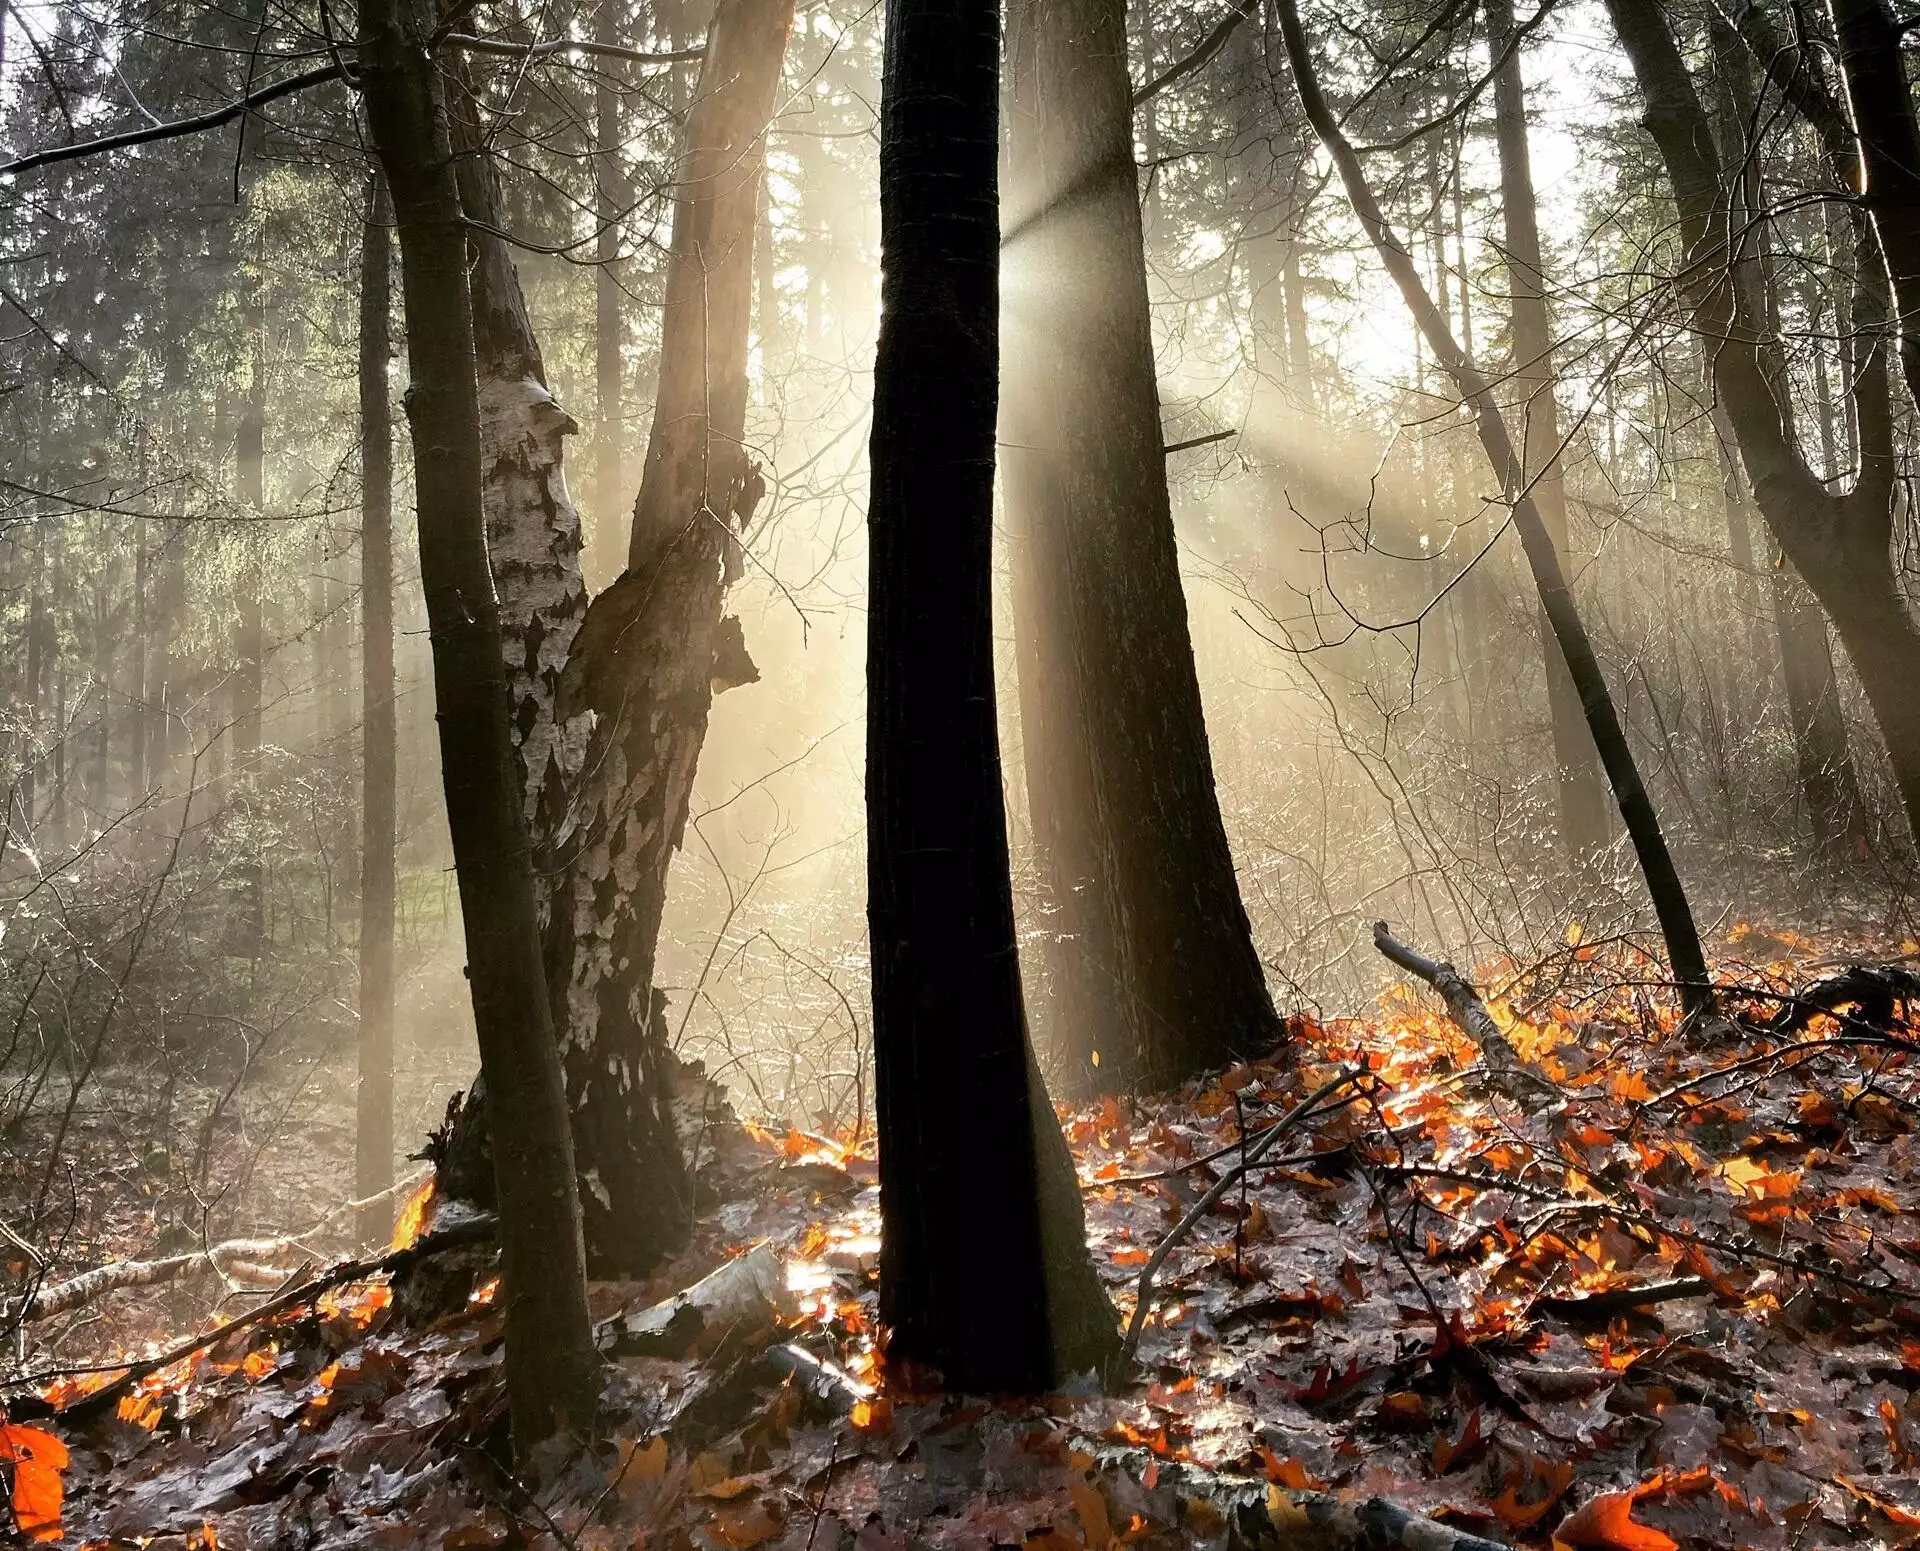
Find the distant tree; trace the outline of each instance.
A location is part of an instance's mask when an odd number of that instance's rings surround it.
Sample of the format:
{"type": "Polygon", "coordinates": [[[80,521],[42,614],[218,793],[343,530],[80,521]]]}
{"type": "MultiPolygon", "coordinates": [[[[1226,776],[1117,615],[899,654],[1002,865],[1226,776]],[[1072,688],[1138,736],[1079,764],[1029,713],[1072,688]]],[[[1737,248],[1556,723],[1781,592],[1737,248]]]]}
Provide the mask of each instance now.
{"type": "Polygon", "coordinates": [[[1853,322],[1861,338],[1852,391],[1859,442],[1858,473],[1850,488],[1832,491],[1810,465],[1780,404],[1781,346],[1768,327],[1763,291],[1751,282],[1752,259],[1741,234],[1729,234],[1726,187],[1710,121],[1659,0],[1609,0],[1608,10],[1646,104],[1642,122],[1658,150],[1679,216],[1691,322],[1706,345],[1712,383],[1736,439],[1754,501],[1785,555],[1819,599],[1848,653],[1882,735],[1912,835],[1920,839],[1920,671],[1920,638],[1891,553],[1897,469],[1888,387],[1893,331],[1887,327],[1884,275],[1920,277],[1920,257],[1904,245],[1920,213],[1912,171],[1888,164],[1912,119],[1912,106],[1887,102],[1884,76],[1871,58],[1871,0],[1844,13],[1840,53],[1850,100],[1861,114],[1859,140],[1810,52],[1776,37],[1758,6],[1743,9],[1742,37],[1822,144],[1836,186],[1850,185],[1856,154],[1869,179],[1871,226],[1859,231],[1853,322]]]}
{"type": "Polygon", "coordinates": [[[1027,793],[1046,896],[1053,1030],[1074,1092],[1159,1088],[1277,1043],[1282,1035],[1252,938],[1222,820],[1194,660],[1167,483],[1136,170],[1124,0],[1017,0],[1009,13],[1010,132],[1009,309],[1006,493],[1014,546],[1015,617],[1027,793]]]}
{"type": "Polygon", "coordinates": [[[882,304],[870,453],[867,791],[869,911],[882,1215],[881,1317],[891,1330],[890,1360],[930,1367],[952,1388],[1033,1391],[1067,1372],[1104,1363],[1118,1347],[1114,1315],[1091,1267],[1074,1169],[1029,1052],[1016,949],[994,698],[990,566],[999,339],[997,154],[999,33],[997,0],[889,0],[881,113],[882,304]]]}
{"type": "MultiPolygon", "coordinates": [[[[363,768],[359,953],[359,1026],[356,1146],[356,1196],[375,1196],[391,1183],[394,1130],[393,1089],[394,944],[397,823],[397,733],[395,709],[391,409],[388,376],[391,353],[391,211],[384,180],[377,172],[370,180],[361,251],[358,347],[358,379],[361,444],[361,560],[363,768]]],[[[381,1209],[370,1209],[361,1226],[365,1234],[381,1221],[381,1209]]]]}

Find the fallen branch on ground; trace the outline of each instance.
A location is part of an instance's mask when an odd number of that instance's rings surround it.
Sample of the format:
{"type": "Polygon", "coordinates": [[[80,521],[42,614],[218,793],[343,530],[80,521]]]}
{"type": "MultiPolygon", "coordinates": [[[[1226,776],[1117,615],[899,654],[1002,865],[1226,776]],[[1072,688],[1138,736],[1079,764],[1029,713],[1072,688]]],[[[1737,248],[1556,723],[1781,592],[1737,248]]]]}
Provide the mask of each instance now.
{"type": "Polygon", "coordinates": [[[371,1196],[337,1206],[304,1234],[222,1241],[205,1250],[142,1261],[111,1262],[55,1284],[42,1286],[14,1309],[7,1322],[9,1326],[46,1319],[85,1306],[114,1291],[165,1284],[208,1271],[216,1272],[231,1288],[274,1289],[300,1273],[301,1265],[287,1261],[295,1252],[310,1264],[312,1256],[303,1243],[331,1222],[415,1186],[428,1171],[423,1169],[371,1196]]]}
{"type": "Polygon", "coordinates": [[[1377,920],[1372,928],[1376,947],[1387,959],[1432,987],[1442,998],[1451,1021],[1465,1032],[1480,1051],[1491,1083],[1520,1104],[1522,1092],[1528,1088],[1555,1101],[1563,1097],[1555,1085],[1522,1065],[1515,1050],[1496,1025],[1474,986],[1450,963],[1429,958],[1394,938],[1386,922],[1377,920]]]}
{"type": "Polygon", "coordinates": [[[366,1258],[341,1263],[245,1313],[155,1355],[132,1364],[108,1384],[59,1409],[38,1400],[16,1401],[8,1407],[13,1420],[31,1420],[54,1416],[65,1422],[82,1423],[112,1408],[146,1378],[215,1345],[242,1330],[295,1310],[336,1287],[401,1270],[417,1261],[452,1248],[484,1241],[492,1236],[496,1224],[492,1215],[479,1215],[425,1236],[409,1247],[366,1258]]]}

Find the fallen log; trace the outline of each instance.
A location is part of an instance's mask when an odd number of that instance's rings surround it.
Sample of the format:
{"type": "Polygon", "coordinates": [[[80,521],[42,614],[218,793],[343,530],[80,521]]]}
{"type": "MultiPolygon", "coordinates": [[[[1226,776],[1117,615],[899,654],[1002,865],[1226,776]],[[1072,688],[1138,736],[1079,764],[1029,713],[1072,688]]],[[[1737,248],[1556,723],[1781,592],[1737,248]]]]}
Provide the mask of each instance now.
{"type": "Polygon", "coordinates": [[[496,1222],[490,1214],[476,1214],[448,1228],[427,1235],[405,1248],[341,1263],[238,1316],[147,1358],[131,1364],[112,1381],[59,1409],[35,1395],[7,1402],[8,1415],[17,1422],[55,1417],[67,1423],[84,1423],[116,1407],[141,1381],[248,1328],[297,1309],[336,1287],[396,1272],[444,1250],[492,1239],[496,1222]]]}
{"type": "Polygon", "coordinates": [[[1563,1096],[1554,1084],[1522,1064],[1515,1050],[1494,1021],[1476,989],[1450,962],[1432,959],[1394,938],[1386,921],[1376,921],[1373,927],[1374,945],[1382,955],[1435,990],[1441,996],[1450,1021],[1466,1033],[1480,1051],[1491,1084],[1519,1103],[1526,1103],[1521,1094],[1530,1088],[1535,1095],[1555,1102],[1563,1096]]]}
{"type": "Polygon", "coordinates": [[[43,1285],[15,1305],[6,1318],[7,1328],[50,1318],[86,1306],[111,1292],[160,1285],[208,1272],[217,1273],[230,1289],[268,1290],[281,1287],[315,1257],[304,1243],[331,1222],[415,1186],[427,1171],[421,1169],[383,1192],[333,1208],[306,1234],[222,1241],[204,1250],[145,1260],[110,1262],[58,1283],[43,1285]]]}
{"type": "Polygon", "coordinates": [[[725,1342],[741,1343],[762,1332],[770,1334],[797,1311],[795,1301],[786,1286],[784,1268],[771,1242],[765,1242],[734,1258],[683,1291],[650,1307],[606,1320],[596,1330],[596,1345],[604,1352],[658,1356],[684,1356],[696,1352],[709,1353],[725,1342]]]}

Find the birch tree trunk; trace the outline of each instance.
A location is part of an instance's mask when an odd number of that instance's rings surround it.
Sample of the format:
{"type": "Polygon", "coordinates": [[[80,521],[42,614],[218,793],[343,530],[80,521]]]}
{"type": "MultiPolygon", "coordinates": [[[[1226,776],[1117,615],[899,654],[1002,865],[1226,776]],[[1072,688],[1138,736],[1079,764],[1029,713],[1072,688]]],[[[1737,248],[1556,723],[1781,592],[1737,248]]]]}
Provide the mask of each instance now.
{"type": "Polygon", "coordinates": [[[421,568],[433,651],[436,715],[476,1029],[491,1104],[510,1120],[493,1137],[492,1160],[499,1206],[508,1401],[516,1450],[524,1451],[556,1431],[589,1426],[597,1395],[597,1360],[591,1337],[565,1090],[550,1023],[517,751],[512,741],[498,604],[488,564],[467,244],[441,72],[430,48],[437,17],[425,0],[360,0],[359,65],[370,130],[391,189],[401,255],[411,385],[406,402],[413,443],[421,568]]]}

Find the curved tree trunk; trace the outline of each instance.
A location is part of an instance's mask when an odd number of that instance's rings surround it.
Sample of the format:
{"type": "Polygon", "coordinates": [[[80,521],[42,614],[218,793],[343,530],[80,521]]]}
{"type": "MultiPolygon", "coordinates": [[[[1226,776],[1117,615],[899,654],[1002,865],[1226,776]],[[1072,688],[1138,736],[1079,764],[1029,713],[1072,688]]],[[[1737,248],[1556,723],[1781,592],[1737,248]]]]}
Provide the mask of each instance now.
{"type": "Polygon", "coordinates": [[[1330,154],[1356,214],[1437,359],[1472,414],[1485,454],[1503,485],[1544,610],[1580,695],[1587,724],[1629,837],[1663,935],[1683,1006],[1694,1012],[1709,1003],[1711,986],[1691,909],[1599,663],[1529,489],[1523,466],[1487,379],[1462,349],[1426,291],[1410,254],[1382,213],[1358,156],[1322,94],[1294,0],[1276,0],[1280,22],[1303,111],[1330,154]]]}
{"type": "MultiPolygon", "coordinates": [[[[1863,283],[1855,299],[1855,325],[1865,345],[1852,386],[1860,446],[1860,472],[1852,490],[1834,495],[1812,474],[1779,413],[1769,353],[1726,239],[1720,164],[1707,115],[1657,0],[1608,0],[1608,10],[1646,102],[1643,122],[1662,156],[1680,216],[1695,329],[1707,343],[1712,380],[1734,430],[1756,504],[1789,559],[1819,599],[1855,667],[1883,737],[1911,831],[1920,838],[1920,695],[1920,635],[1900,590],[1891,555],[1894,478],[1884,325],[1872,284],[1863,283]]],[[[1796,100],[1822,137],[1836,174],[1843,171],[1849,154],[1844,127],[1830,103],[1816,96],[1796,100]]],[[[1865,282],[1882,263],[1877,244],[1864,241],[1857,266],[1865,282]]],[[[1889,234],[1876,213],[1882,242],[1889,234]]]]}
{"type": "Polygon", "coordinates": [[[587,610],[558,685],[557,726],[591,730],[561,821],[549,832],[560,881],[551,899],[547,948],[586,1195],[583,1202],[596,1269],[643,1271],[683,1238],[692,1218],[689,1186],[669,1122],[664,1000],[652,984],[669,865],[682,837],[714,688],[723,594],[740,567],[740,540],[764,486],[744,449],[755,222],[766,130],[773,111],[795,0],[723,0],[713,19],[678,176],[654,417],[625,571],[587,610]]]}
{"type": "Polygon", "coordinates": [[[1223,825],[1192,650],[1166,478],[1133,141],[1125,0],[1023,0],[1008,18],[1011,83],[1009,253],[1008,513],[1016,534],[1016,613],[1028,796],[1053,918],[1049,931],[1058,1027],[1069,1085],[1077,1091],[1162,1087],[1278,1042],[1282,1034],[1253,944],[1223,825]]]}

